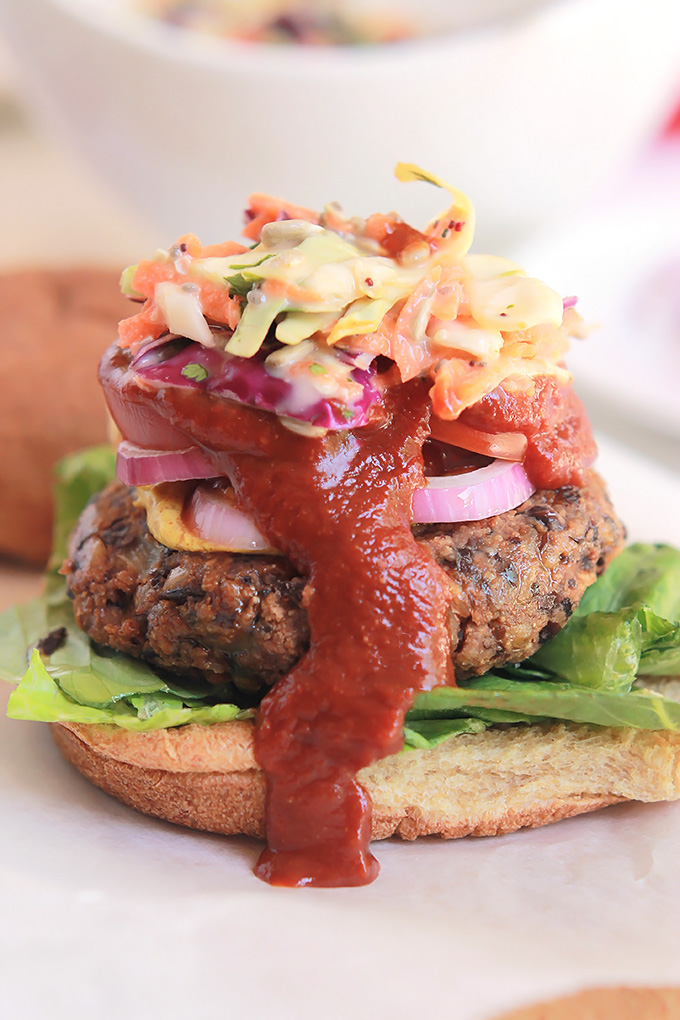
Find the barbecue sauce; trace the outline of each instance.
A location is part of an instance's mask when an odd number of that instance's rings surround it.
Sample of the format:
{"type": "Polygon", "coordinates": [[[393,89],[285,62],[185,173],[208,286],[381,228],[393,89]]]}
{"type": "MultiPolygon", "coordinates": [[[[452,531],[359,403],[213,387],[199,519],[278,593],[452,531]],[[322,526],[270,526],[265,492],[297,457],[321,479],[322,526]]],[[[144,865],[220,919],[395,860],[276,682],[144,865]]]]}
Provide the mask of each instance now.
{"type": "Polygon", "coordinates": [[[348,886],[366,884],[376,877],[379,866],[369,851],[372,804],[355,778],[360,769],[402,747],[404,717],[416,692],[453,681],[448,625],[449,583],[443,571],[414,539],[410,530],[412,492],[424,484],[422,446],[427,436],[430,411],[427,382],[418,379],[386,391],[379,419],[355,432],[330,432],[321,438],[302,437],[287,430],[276,417],[188,388],[169,386],[149,392],[141,378],[128,369],[125,356],[116,351],[102,367],[103,385],[139,405],[153,397],[154,409],[174,428],[220,454],[242,506],[250,512],[260,530],[309,578],[310,651],[269,693],[261,705],[255,736],[255,752],[267,778],[266,817],[268,844],[258,863],[255,874],[274,885],[348,886]]]}
{"type": "Polygon", "coordinates": [[[491,433],[498,432],[516,432],[524,434],[528,441],[523,466],[533,485],[539,489],[555,489],[568,485],[579,486],[583,484],[586,469],[595,458],[597,451],[588,419],[582,403],[571,387],[562,385],[552,376],[538,376],[527,385],[528,380],[517,380],[518,385],[503,384],[482,398],[473,406],[463,411],[458,420],[462,424],[491,433]]]}

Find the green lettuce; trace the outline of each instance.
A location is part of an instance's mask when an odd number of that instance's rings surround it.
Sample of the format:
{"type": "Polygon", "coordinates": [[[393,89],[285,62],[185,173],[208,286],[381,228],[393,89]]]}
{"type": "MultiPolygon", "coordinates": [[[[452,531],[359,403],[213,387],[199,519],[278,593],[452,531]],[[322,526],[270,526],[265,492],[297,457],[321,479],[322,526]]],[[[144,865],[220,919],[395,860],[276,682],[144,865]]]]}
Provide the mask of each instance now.
{"type": "Polygon", "coordinates": [[[115,477],[115,454],[109,445],[82,451],[63,460],[56,469],[54,546],[48,569],[45,595],[0,614],[0,678],[19,684],[9,697],[7,715],[12,718],[51,722],[109,723],[136,730],[165,728],[193,722],[206,723],[247,717],[251,714],[224,700],[222,690],[206,685],[194,688],[161,679],[145,662],[95,647],[77,626],[64,579],[58,572],[67,553],[69,536],[87,502],[115,477]]]}
{"type": "Polygon", "coordinates": [[[639,675],[659,676],[680,674],[680,551],[665,545],[640,544],[629,546],[585,593],[572,618],[558,634],[539,649],[519,670],[534,669],[544,679],[561,679],[576,685],[621,692],[629,691],[639,675]]]}
{"type": "Polygon", "coordinates": [[[546,677],[555,676],[577,686],[621,692],[629,691],[637,675],[642,649],[642,627],[636,609],[632,608],[614,613],[597,612],[585,617],[573,618],[555,637],[540,648],[530,659],[531,665],[545,669],[546,677]]]}
{"type": "MultiPolygon", "coordinates": [[[[456,734],[480,733],[489,726],[562,721],[596,725],[680,731],[680,703],[662,695],[663,683],[651,691],[643,676],[680,676],[680,552],[669,547],[639,544],[628,547],[586,593],[569,623],[525,663],[418,695],[405,721],[405,748],[430,748],[456,734]]],[[[76,625],[65,581],[57,572],[67,552],[68,536],[87,501],[114,477],[114,455],[109,447],[99,447],[68,457],[57,470],[55,543],[47,578],[46,595],[0,614],[0,677],[17,684],[8,701],[8,715],[15,719],[111,724],[139,731],[177,726],[192,722],[203,724],[253,716],[229,701],[228,690],[157,675],[145,662],[95,647],[76,625]]]]}
{"type": "Polygon", "coordinates": [[[75,701],[64,692],[46,667],[38,650],[34,649],[26,672],[18,686],[10,696],[7,713],[10,718],[35,720],[45,722],[75,722],[93,724],[113,724],[136,731],[173,727],[193,722],[206,723],[233,720],[240,712],[237,706],[224,704],[187,707],[169,692],[167,698],[159,697],[147,707],[148,695],[112,701],[108,705],[95,707],[75,701]]]}
{"type": "Polygon", "coordinates": [[[624,554],[615,559],[596,583],[586,590],[575,612],[575,616],[584,616],[597,611],[614,612],[635,604],[645,605],[655,614],[667,620],[678,621],[680,617],[680,550],[666,545],[652,545],[639,543],[627,547],[624,554]]]}
{"type": "Polygon", "coordinates": [[[499,675],[489,674],[465,682],[457,687],[442,687],[418,696],[409,715],[409,720],[441,718],[478,717],[492,721],[489,711],[501,711],[503,715],[498,717],[498,722],[541,722],[557,720],[606,726],[680,731],[680,703],[664,697],[657,691],[637,688],[624,695],[615,692],[582,688],[571,684],[546,681],[535,682],[511,680],[499,675]]]}
{"type": "Polygon", "coordinates": [[[54,496],[55,506],[55,516],[53,550],[49,565],[50,573],[58,571],[67,554],[69,537],[83,509],[92,497],[108,485],[115,477],[116,453],[110,445],[103,445],[92,447],[64,458],[56,467],[54,496]]]}

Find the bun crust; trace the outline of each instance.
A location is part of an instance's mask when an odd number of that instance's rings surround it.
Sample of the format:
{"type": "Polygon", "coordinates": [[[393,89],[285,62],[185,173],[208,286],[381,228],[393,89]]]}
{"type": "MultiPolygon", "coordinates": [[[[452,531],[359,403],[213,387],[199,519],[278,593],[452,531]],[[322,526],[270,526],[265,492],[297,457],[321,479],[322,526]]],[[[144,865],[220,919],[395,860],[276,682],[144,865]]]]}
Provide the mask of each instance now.
{"type": "MultiPolygon", "coordinates": [[[[407,839],[436,834],[446,838],[495,835],[542,825],[625,800],[656,801],[680,799],[680,733],[559,724],[497,726],[480,734],[455,736],[432,749],[410,751],[383,759],[358,774],[373,803],[373,839],[397,835],[407,839]]],[[[116,727],[63,723],[52,724],[53,737],[62,754],[90,781],[134,809],[188,827],[225,835],[242,834],[264,838],[265,779],[253,756],[252,722],[230,722],[203,726],[194,724],[174,729],[134,733],[116,727]]]]}

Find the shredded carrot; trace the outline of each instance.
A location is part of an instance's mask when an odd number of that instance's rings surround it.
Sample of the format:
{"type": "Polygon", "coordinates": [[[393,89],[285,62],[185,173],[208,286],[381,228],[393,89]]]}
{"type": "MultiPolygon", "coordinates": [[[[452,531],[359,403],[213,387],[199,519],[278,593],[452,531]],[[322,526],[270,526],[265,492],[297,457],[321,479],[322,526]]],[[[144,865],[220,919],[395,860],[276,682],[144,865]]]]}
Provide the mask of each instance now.
{"type": "Polygon", "coordinates": [[[339,211],[331,205],[325,207],[322,217],[324,227],[339,233],[349,234],[351,235],[356,233],[356,225],[339,211]]]}
{"type": "Polygon", "coordinates": [[[373,333],[360,335],[352,338],[352,349],[389,357],[397,364],[402,381],[407,381],[427,370],[441,358],[441,353],[430,351],[428,336],[423,335],[421,342],[414,342],[414,325],[426,301],[431,298],[436,282],[429,273],[406,301],[397,302],[384,316],[377,330],[373,333]]]}
{"type": "Polygon", "coordinates": [[[454,319],[461,313],[461,306],[466,298],[463,282],[464,273],[460,264],[449,264],[445,263],[440,265],[441,275],[432,305],[432,316],[444,321],[454,319]]]}
{"type": "Polygon", "coordinates": [[[181,235],[178,239],[175,246],[179,248],[182,244],[186,246],[186,253],[193,258],[200,257],[203,251],[203,247],[197,236],[192,233],[181,235]]]}
{"type": "Polygon", "coordinates": [[[236,242],[229,241],[222,243],[204,246],[202,250],[201,258],[205,258],[212,257],[225,258],[235,254],[240,254],[249,250],[247,247],[236,242]]]}
{"type": "Polygon", "coordinates": [[[470,402],[466,398],[468,392],[476,386],[487,372],[486,367],[482,364],[471,363],[468,358],[450,357],[438,362],[432,373],[433,385],[430,394],[434,414],[445,420],[455,420],[470,402]]]}
{"type": "Polygon", "coordinates": [[[376,355],[384,355],[390,357],[393,344],[393,339],[398,317],[404,302],[397,302],[384,316],[377,330],[372,333],[363,334],[352,337],[351,344],[352,350],[362,351],[376,355]]]}
{"type": "Polygon", "coordinates": [[[147,339],[155,339],[163,333],[166,328],[165,324],[156,317],[154,304],[152,300],[147,300],[141,310],[136,314],[119,322],[118,337],[119,346],[131,349],[134,354],[147,339]]]}
{"type": "Polygon", "coordinates": [[[182,245],[186,245],[186,254],[193,258],[222,257],[227,257],[234,254],[240,254],[248,250],[247,247],[237,242],[229,241],[218,244],[204,246],[194,234],[189,233],[179,237],[174,247],[178,247],[182,245]]]}
{"type": "Polygon", "coordinates": [[[198,287],[203,313],[217,322],[225,324],[234,330],[240,318],[241,310],[239,300],[230,297],[227,288],[205,277],[197,275],[189,275],[179,272],[172,263],[163,263],[143,261],[139,265],[134,275],[132,283],[133,288],[151,299],[158,283],[168,281],[180,284],[190,282],[198,287]]]}
{"type": "Polygon", "coordinates": [[[262,291],[268,297],[286,298],[291,305],[298,303],[308,303],[318,299],[314,292],[286,280],[268,279],[261,286],[262,291]]]}
{"type": "Polygon", "coordinates": [[[441,271],[437,267],[424,277],[406,301],[396,321],[390,356],[398,366],[403,383],[423,373],[440,359],[440,354],[431,352],[425,330],[429,316],[429,307],[432,303],[441,271]],[[426,317],[419,331],[418,324],[421,316],[426,317]],[[419,338],[418,331],[422,334],[419,338]]]}
{"type": "MultiPolygon", "coordinates": [[[[135,351],[143,341],[150,337],[157,338],[166,327],[157,314],[153,301],[156,285],[164,281],[179,284],[191,283],[198,288],[203,313],[216,322],[235,328],[241,316],[241,306],[237,299],[230,296],[227,288],[207,278],[178,270],[172,261],[162,262],[144,260],[138,264],[132,280],[132,288],[148,299],[139,313],[122,321],[119,327],[119,344],[135,351]]],[[[184,241],[188,246],[187,255],[198,241],[191,235],[185,235],[189,240],[184,241]]]]}
{"type": "Polygon", "coordinates": [[[363,232],[365,236],[380,243],[382,243],[384,237],[392,232],[395,224],[401,220],[395,213],[386,214],[376,213],[369,216],[365,223],[363,232]]]}
{"type": "Polygon", "coordinates": [[[265,194],[255,193],[249,197],[248,213],[251,217],[241,233],[247,238],[258,241],[264,224],[280,219],[303,219],[315,224],[319,223],[319,217],[317,213],[308,209],[265,194]]]}

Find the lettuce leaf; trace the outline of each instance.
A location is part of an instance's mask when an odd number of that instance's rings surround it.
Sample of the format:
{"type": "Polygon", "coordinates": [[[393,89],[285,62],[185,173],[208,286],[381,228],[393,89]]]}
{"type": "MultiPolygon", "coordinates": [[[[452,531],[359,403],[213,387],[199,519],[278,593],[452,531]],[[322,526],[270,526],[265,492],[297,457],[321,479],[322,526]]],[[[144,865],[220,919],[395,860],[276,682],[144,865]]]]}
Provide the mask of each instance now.
{"type": "Polygon", "coordinates": [[[680,551],[668,545],[637,543],[627,547],[623,553],[612,562],[597,582],[586,590],[575,612],[574,617],[581,617],[597,611],[613,612],[637,604],[645,605],[656,615],[664,619],[677,622],[680,618],[680,551]]]}
{"type": "Polygon", "coordinates": [[[560,632],[537,651],[522,667],[538,670],[543,679],[561,679],[576,685],[621,692],[629,691],[638,675],[680,675],[680,551],[667,546],[640,543],[627,547],[607,570],[585,593],[572,618],[560,632]]]}
{"type": "Polygon", "coordinates": [[[0,614],[0,679],[14,683],[25,674],[30,657],[30,651],[33,645],[48,634],[49,630],[47,619],[47,599],[43,596],[22,605],[14,606],[0,614]]]}
{"type": "Polygon", "coordinates": [[[95,707],[79,704],[65,694],[48,671],[36,648],[32,654],[28,669],[18,686],[10,696],[7,714],[10,718],[48,722],[74,722],[92,724],[113,724],[135,731],[173,727],[190,723],[208,723],[233,720],[241,712],[237,706],[224,704],[198,707],[183,707],[177,698],[173,702],[159,703],[155,711],[144,711],[126,701],[112,702],[109,707],[95,707]]]}
{"type": "Polygon", "coordinates": [[[623,692],[629,691],[637,675],[642,651],[643,636],[642,627],[636,607],[614,613],[598,612],[570,620],[568,624],[530,658],[531,663],[574,685],[603,690],[623,692]]]}
{"type": "Polygon", "coordinates": [[[428,719],[420,721],[409,721],[404,727],[404,750],[431,748],[455,735],[466,733],[476,734],[487,729],[487,725],[482,719],[468,718],[428,719]]]}
{"type": "Polygon", "coordinates": [[[408,718],[413,719],[456,718],[460,715],[474,715],[475,710],[501,710],[506,714],[503,722],[518,721],[546,722],[551,719],[606,726],[680,731],[680,703],[665,697],[656,690],[635,689],[624,695],[614,692],[578,687],[570,684],[547,681],[514,681],[498,675],[488,674],[456,687],[443,687],[418,695],[408,718]],[[508,713],[516,713],[515,721],[508,713]]]}
{"type": "Polygon", "coordinates": [[[89,448],[69,456],[60,461],[55,470],[55,518],[53,550],[48,569],[53,572],[59,570],[67,554],[69,537],[82,511],[91,498],[107,486],[115,477],[116,452],[109,444],[89,448]]]}
{"type": "Polygon", "coordinates": [[[643,632],[643,647],[640,666],[640,672],[645,675],[658,676],[670,675],[675,676],[680,675],[680,624],[662,618],[643,605],[639,611],[643,632]]]}

